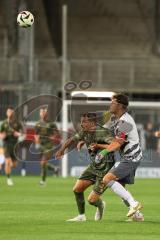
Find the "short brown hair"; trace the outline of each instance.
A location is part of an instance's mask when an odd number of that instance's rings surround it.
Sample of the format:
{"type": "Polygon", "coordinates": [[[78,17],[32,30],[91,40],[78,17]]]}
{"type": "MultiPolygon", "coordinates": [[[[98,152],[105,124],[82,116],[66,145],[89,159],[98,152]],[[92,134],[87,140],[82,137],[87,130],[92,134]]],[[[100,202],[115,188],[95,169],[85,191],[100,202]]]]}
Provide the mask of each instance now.
{"type": "Polygon", "coordinates": [[[127,108],[129,104],[129,100],[127,95],[122,93],[117,93],[118,94],[114,94],[112,97],[114,100],[115,98],[117,102],[123,105],[124,108],[127,108]]]}
{"type": "Polygon", "coordinates": [[[7,110],[10,109],[14,111],[16,109],[11,105],[10,104],[7,108],[7,110]]]}

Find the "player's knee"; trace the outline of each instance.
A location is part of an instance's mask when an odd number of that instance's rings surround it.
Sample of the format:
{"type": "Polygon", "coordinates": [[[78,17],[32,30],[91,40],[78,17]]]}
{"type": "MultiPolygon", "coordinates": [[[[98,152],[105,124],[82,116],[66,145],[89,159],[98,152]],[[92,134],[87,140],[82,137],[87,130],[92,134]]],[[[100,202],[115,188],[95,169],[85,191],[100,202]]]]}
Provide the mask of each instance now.
{"type": "Polygon", "coordinates": [[[16,168],[17,166],[17,162],[13,162],[13,168],[16,168]]]}
{"type": "Polygon", "coordinates": [[[7,166],[9,162],[7,161],[5,161],[5,166],[7,166]]]}
{"type": "Polygon", "coordinates": [[[73,188],[73,192],[76,193],[76,192],[80,192],[80,190],[78,186],[76,184],[73,188]]]}
{"type": "Polygon", "coordinates": [[[10,160],[6,160],[5,163],[6,166],[10,166],[11,165],[11,161],[10,160]]]}
{"type": "Polygon", "coordinates": [[[88,200],[87,198],[89,204],[93,205],[96,203],[94,202],[98,202],[96,201],[100,198],[99,197],[96,193],[96,196],[93,192],[93,195],[92,193],[88,196],[88,200]]]}
{"type": "Polygon", "coordinates": [[[89,204],[93,205],[95,201],[92,197],[93,196],[88,196],[88,199],[87,200],[89,204]]]}
{"type": "Polygon", "coordinates": [[[75,194],[76,191],[76,187],[74,186],[72,190],[75,194]]]}
{"type": "Polygon", "coordinates": [[[84,191],[80,188],[82,187],[76,186],[73,187],[73,192],[75,193],[79,193],[84,191]]]}
{"type": "Polygon", "coordinates": [[[47,166],[45,165],[47,164],[46,161],[41,161],[40,165],[41,163],[41,167],[47,166]]]}
{"type": "Polygon", "coordinates": [[[97,200],[90,198],[88,198],[88,203],[91,205],[97,206],[96,205],[97,200]]]}
{"type": "Polygon", "coordinates": [[[105,175],[103,179],[103,182],[106,186],[110,181],[115,180],[116,180],[115,176],[111,173],[109,173],[105,175]]]}

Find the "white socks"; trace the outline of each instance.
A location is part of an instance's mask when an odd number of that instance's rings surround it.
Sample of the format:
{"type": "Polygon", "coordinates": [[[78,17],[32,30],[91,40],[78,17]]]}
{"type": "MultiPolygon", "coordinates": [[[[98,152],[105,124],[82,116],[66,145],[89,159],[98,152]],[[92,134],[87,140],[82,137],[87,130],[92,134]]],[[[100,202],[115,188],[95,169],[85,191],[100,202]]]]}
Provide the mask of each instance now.
{"type": "Polygon", "coordinates": [[[113,190],[111,191],[113,191],[119,196],[124,199],[129,203],[131,207],[135,207],[137,205],[137,201],[135,201],[131,194],[119,183],[115,181],[110,181],[107,186],[113,190]]]}
{"type": "Polygon", "coordinates": [[[85,216],[85,214],[80,214],[77,216],[84,218],[85,216]]]}

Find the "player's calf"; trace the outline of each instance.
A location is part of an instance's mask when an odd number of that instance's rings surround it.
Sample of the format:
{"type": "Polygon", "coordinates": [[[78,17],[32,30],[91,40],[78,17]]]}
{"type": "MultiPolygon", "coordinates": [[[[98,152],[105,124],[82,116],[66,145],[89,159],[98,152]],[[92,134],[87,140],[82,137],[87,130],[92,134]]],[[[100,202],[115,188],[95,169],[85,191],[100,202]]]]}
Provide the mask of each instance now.
{"type": "Polygon", "coordinates": [[[98,221],[102,219],[104,213],[105,207],[105,202],[100,199],[100,195],[96,193],[93,191],[92,191],[88,197],[88,200],[89,204],[90,204],[96,207],[97,209],[95,215],[95,221],[98,221]]]}

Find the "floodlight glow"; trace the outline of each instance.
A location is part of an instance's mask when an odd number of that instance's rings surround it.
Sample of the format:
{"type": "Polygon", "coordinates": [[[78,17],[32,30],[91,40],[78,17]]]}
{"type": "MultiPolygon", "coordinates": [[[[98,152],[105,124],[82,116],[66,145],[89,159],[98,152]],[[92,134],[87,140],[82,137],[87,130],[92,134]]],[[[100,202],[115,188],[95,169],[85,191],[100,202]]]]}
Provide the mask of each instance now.
{"type": "Polygon", "coordinates": [[[71,94],[72,98],[73,96],[82,97],[80,96],[81,94],[86,96],[90,98],[111,98],[113,96],[114,92],[104,91],[75,91],[71,92],[71,94]]]}

